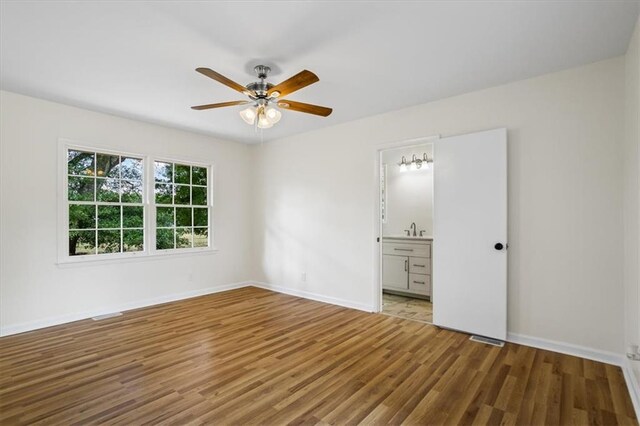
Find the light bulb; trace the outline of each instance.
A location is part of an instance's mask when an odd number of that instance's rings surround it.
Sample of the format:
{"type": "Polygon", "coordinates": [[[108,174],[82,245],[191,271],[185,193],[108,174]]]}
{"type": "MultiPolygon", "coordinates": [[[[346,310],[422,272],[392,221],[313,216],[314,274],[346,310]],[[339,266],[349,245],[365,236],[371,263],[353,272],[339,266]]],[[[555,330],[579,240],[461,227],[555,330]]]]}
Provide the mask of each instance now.
{"type": "Polygon", "coordinates": [[[254,108],[253,107],[249,107],[239,112],[241,117],[247,124],[252,125],[255,123],[256,116],[256,112],[254,108]]]}
{"type": "Polygon", "coordinates": [[[267,107],[265,110],[265,114],[266,118],[271,124],[275,124],[280,121],[282,115],[280,111],[273,107],[267,107]]]}
{"type": "Polygon", "coordinates": [[[414,171],[418,169],[416,161],[412,161],[410,164],[410,170],[414,171]]]}
{"type": "Polygon", "coordinates": [[[424,165],[425,169],[429,169],[430,167],[430,162],[426,153],[424,153],[423,156],[422,164],[424,165]]]}
{"type": "Polygon", "coordinates": [[[263,111],[261,112],[258,117],[257,127],[262,129],[266,129],[272,127],[273,125],[267,118],[263,111]]]}
{"type": "Polygon", "coordinates": [[[402,156],[401,161],[402,162],[398,163],[400,167],[400,172],[406,172],[408,169],[408,164],[406,160],[405,156],[402,156]]]}

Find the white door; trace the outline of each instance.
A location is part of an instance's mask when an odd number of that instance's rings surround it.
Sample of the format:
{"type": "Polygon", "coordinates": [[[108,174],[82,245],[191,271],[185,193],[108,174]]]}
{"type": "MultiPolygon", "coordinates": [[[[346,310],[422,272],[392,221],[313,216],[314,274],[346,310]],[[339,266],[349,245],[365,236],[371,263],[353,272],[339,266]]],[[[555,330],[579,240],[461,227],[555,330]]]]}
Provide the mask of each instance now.
{"type": "Polygon", "coordinates": [[[433,320],[436,325],[506,341],[507,319],[507,146],[506,128],[441,139],[434,143],[434,186],[433,267],[433,320]]]}
{"type": "Polygon", "coordinates": [[[403,290],[408,290],[408,257],[391,255],[383,255],[383,288],[403,290]]]}

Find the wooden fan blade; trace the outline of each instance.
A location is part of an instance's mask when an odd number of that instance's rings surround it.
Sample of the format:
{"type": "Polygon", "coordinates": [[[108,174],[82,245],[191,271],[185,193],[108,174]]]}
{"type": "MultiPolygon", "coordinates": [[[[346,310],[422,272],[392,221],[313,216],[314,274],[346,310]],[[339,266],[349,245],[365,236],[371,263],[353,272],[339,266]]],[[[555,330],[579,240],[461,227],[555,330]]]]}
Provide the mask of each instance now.
{"type": "Polygon", "coordinates": [[[206,76],[227,86],[241,93],[248,95],[254,95],[254,93],[243,86],[210,69],[201,67],[196,69],[196,71],[206,76]]]}
{"type": "Polygon", "coordinates": [[[242,105],[250,103],[249,101],[231,101],[229,102],[217,103],[213,104],[209,104],[194,106],[190,107],[195,110],[204,110],[208,109],[224,107],[231,106],[242,105]]]}
{"type": "Polygon", "coordinates": [[[313,73],[307,70],[304,70],[268,90],[267,94],[270,96],[284,96],[319,81],[319,78],[313,73]]]}
{"type": "Polygon", "coordinates": [[[295,111],[327,117],[332,113],[332,109],[326,107],[309,104],[293,101],[283,99],[278,101],[278,106],[282,108],[295,111]]]}

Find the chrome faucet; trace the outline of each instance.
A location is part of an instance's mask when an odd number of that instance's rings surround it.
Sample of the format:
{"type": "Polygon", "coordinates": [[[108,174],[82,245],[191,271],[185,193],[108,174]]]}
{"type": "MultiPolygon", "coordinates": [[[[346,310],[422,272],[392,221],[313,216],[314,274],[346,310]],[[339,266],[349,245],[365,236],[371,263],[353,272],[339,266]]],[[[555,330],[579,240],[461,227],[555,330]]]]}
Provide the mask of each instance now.
{"type": "Polygon", "coordinates": [[[417,236],[416,227],[416,225],[414,221],[409,228],[413,230],[413,235],[414,237],[417,236]]]}

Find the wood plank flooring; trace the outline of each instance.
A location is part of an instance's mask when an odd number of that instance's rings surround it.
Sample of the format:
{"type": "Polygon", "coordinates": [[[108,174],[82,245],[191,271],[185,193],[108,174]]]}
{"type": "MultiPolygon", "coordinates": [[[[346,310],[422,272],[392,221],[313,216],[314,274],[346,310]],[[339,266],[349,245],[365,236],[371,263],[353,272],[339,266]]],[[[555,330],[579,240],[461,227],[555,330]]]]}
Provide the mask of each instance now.
{"type": "Polygon", "coordinates": [[[0,339],[0,424],[25,424],[177,424],[414,424],[502,424],[525,425],[560,424],[638,424],[619,367],[513,344],[498,348],[468,341],[468,336],[421,323],[379,314],[370,314],[250,287],[128,312],[122,316],[96,322],[88,320],[0,339]]]}

